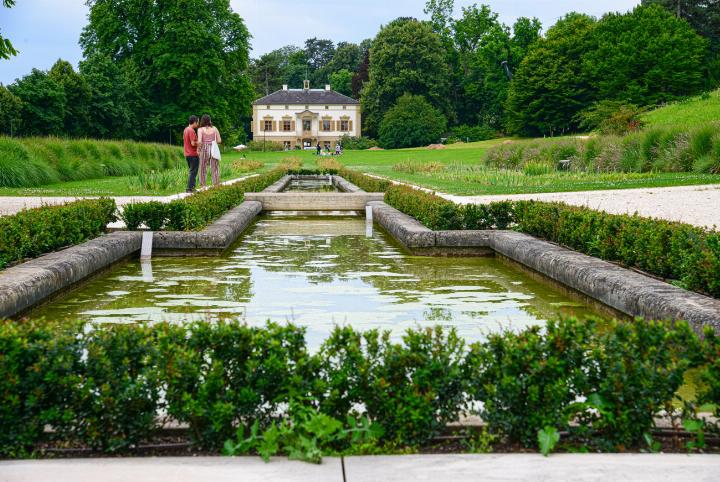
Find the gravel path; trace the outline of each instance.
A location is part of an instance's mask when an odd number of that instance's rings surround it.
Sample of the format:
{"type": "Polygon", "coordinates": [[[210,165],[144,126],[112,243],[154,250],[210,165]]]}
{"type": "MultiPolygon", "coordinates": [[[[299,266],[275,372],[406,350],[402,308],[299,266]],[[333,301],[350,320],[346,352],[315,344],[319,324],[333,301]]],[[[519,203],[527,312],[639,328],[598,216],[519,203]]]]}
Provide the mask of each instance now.
{"type": "Polygon", "coordinates": [[[578,206],[583,206],[616,214],[637,213],[644,216],[682,222],[704,227],[720,226],[720,185],[704,185],[700,186],[685,186],[661,188],[624,189],[615,190],[509,195],[461,196],[437,193],[445,198],[461,204],[481,204],[503,200],[524,200],[559,201],[578,206]]]}

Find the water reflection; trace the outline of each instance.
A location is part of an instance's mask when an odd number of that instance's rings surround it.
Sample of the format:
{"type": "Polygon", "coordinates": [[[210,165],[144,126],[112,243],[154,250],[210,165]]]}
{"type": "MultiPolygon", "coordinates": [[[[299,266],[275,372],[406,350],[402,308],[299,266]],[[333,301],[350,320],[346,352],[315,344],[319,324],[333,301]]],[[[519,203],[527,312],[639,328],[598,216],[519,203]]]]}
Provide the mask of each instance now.
{"type": "Polygon", "coordinates": [[[62,299],[36,310],[31,316],[79,318],[100,322],[177,321],[240,316],[252,324],[264,324],[267,319],[279,321],[289,320],[308,327],[309,340],[322,340],[335,324],[351,324],[359,328],[383,328],[400,332],[409,327],[441,324],[455,327],[468,339],[477,339],[489,330],[508,328],[520,329],[568,312],[582,317],[592,313],[589,307],[495,258],[433,258],[412,256],[399,249],[383,231],[377,229],[367,238],[364,219],[359,217],[333,218],[305,218],[273,216],[260,219],[223,258],[155,258],[151,263],[129,262],[90,282],[62,299]]]}

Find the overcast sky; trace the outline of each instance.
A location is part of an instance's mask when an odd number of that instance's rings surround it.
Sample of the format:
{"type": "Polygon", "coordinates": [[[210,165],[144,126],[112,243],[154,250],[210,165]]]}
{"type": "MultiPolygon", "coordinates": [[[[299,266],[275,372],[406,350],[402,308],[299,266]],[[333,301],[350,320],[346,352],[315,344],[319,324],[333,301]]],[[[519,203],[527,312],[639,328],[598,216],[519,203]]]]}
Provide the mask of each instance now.
{"type": "MultiPolygon", "coordinates": [[[[329,38],[336,42],[344,40],[356,42],[375,36],[380,26],[399,16],[423,17],[424,0],[231,0],[232,6],[245,20],[252,35],[253,57],[288,44],[300,45],[309,37],[329,38]]],[[[0,30],[4,36],[10,38],[21,54],[8,61],[0,60],[0,83],[9,84],[15,79],[29,73],[33,67],[47,69],[60,57],[76,65],[82,56],[78,44],[79,35],[86,22],[87,9],[84,0],[18,0],[16,6],[9,10],[0,6],[0,30]]],[[[456,0],[456,9],[475,3],[488,3],[498,13],[504,23],[511,24],[519,16],[538,17],[546,29],[567,12],[574,10],[598,16],[607,11],[626,11],[638,4],[638,0],[489,0],[475,2],[470,0],[456,0]]]]}

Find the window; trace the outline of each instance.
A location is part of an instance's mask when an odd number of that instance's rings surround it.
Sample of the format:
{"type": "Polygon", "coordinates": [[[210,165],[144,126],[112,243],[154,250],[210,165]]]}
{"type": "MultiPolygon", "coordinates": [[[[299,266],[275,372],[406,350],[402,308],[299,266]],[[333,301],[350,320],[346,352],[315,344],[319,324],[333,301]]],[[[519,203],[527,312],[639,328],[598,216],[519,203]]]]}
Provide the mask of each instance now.
{"type": "Polygon", "coordinates": [[[329,110],[329,106],[325,106],[325,110],[329,110]]]}
{"type": "Polygon", "coordinates": [[[268,105],[266,106],[269,111],[271,108],[271,107],[272,106],[268,105]]]}
{"type": "Polygon", "coordinates": [[[289,150],[291,149],[291,142],[289,141],[284,141],[283,144],[284,150],[288,151],[289,150]]]}
{"type": "Polygon", "coordinates": [[[347,110],[347,106],[343,106],[343,110],[347,110]]]}
{"type": "Polygon", "coordinates": [[[311,131],[312,129],[312,121],[308,119],[305,119],[302,121],[303,125],[303,131],[311,131]]]}
{"type": "Polygon", "coordinates": [[[305,105],[305,110],[309,110],[309,105],[305,105]]]}
{"type": "Polygon", "coordinates": [[[349,131],[349,121],[347,120],[341,120],[340,123],[340,131],[347,132],[345,131],[349,131]]]}
{"type": "Polygon", "coordinates": [[[288,110],[289,108],[289,106],[287,105],[285,105],[285,109],[288,110]]]}
{"type": "Polygon", "coordinates": [[[288,132],[290,132],[292,128],[290,120],[283,120],[283,131],[288,132]]]}
{"type": "Polygon", "coordinates": [[[331,129],[331,121],[329,120],[323,120],[322,123],[322,130],[325,131],[330,131],[331,129]]]}
{"type": "Polygon", "coordinates": [[[270,120],[265,120],[264,123],[264,131],[272,131],[272,121],[270,120]]]}

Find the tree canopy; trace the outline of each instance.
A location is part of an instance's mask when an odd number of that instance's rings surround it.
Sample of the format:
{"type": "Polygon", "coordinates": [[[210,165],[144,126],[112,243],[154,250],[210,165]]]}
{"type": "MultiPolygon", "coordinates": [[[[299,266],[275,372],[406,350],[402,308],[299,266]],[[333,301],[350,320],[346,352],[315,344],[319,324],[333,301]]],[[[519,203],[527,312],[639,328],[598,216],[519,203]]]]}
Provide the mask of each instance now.
{"type": "Polygon", "coordinates": [[[447,120],[439,110],[435,108],[422,96],[413,95],[406,93],[398,98],[396,104],[389,109],[382,119],[379,130],[379,137],[380,145],[385,148],[399,148],[416,147],[439,142],[447,127],[447,120]]]}

